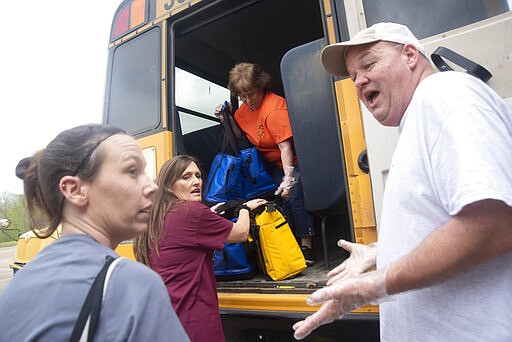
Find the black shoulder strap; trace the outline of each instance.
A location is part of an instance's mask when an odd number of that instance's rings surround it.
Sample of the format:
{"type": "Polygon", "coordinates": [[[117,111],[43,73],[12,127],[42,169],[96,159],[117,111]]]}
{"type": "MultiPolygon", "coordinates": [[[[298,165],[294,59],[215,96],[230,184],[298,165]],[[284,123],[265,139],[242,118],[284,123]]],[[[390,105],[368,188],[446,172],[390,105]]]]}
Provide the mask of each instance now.
{"type": "Polygon", "coordinates": [[[222,124],[224,132],[223,145],[223,152],[226,152],[227,147],[231,148],[234,153],[233,155],[238,155],[239,151],[246,148],[253,147],[253,145],[246,136],[237,123],[234,118],[234,117],[229,108],[226,101],[222,108],[223,122],[222,124]],[[235,134],[235,130],[240,133],[240,138],[235,134]]]}
{"type": "Polygon", "coordinates": [[[466,72],[480,79],[484,82],[486,82],[493,76],[487,69],[480,65],[449,49],[444,47],[439,47],[431,54],[431,58],[433,62],[440,71],[445,71],[454,70],[444,61],[443,57],[458,65],[466,70],[466,72]]]}
{"type": "Polygon", "coordinates": [[[229,110],[229,107],[225,101],[222,109],[223,121],[222,126],[223,124],[223,142],[222,151],[223,153],[227,152],[227,148],[231,148],[233,155],[238,155],[239,150],[236,136],[233,129],[233,125],[237,125],[229,110]]]}
{"type": "Polygon", "coordinates": [[[111,256],[107,256],[104,265],[96,277],[88,293],[78,317],[73,330],[70,341],[72,342],[76,342],[80,341],[83,332],[86,327],[86,324],[90,316],[88,332],[88,341],[92,341],[99,320],[99,316],[101,309],[105,279],[110,265],[116,259],[111,256]]]}

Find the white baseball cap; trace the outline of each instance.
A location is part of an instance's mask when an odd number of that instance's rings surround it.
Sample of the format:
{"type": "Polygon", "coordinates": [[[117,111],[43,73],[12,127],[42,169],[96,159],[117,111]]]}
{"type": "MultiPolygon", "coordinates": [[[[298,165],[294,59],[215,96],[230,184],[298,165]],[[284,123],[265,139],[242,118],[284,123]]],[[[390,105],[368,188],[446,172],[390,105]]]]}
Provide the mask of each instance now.
{"type": "Polygon", "coordinates": [[[357,33],[351,40],[339,43],[329,45],[323,48],[321,55],[321,59],[323,66],[328,73],[337,76],[347,76],[348,74],[346,67],[346,52],[348,47],[367,44],[379,41],[385,41],[403,44],[412,44],[426,57],[425,49],[419,41],[406,26],[399,24],[386,22],[388,23],[378,23],[357,33]]]}

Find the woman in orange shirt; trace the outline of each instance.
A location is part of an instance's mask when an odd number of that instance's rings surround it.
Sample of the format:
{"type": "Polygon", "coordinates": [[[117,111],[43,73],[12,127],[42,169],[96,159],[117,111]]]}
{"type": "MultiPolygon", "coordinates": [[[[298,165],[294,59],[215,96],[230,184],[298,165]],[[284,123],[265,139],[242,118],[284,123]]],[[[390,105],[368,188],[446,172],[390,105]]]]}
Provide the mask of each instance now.
{"type": "MultiPolygon", "coordinates": [[[[293,137],[285,99],[271,92],[272,81],[270,75],[261,69],[258,65],[250,63],[238,63],[230,70],[228,87],[232,93],[238,95],[242,103],[234,114],[234,118],[249,140],[265,157],[274,167],[274,177],[280,185],[275,194],[285,198],[285,214],[301,241],[301,248],[306,259],[306,263],[310,265],[314,263],[312,247],[312,238],[315,234],[312,220],[304,207],[303,193],[298,166],[293,144],[293,137]]],[[[217,117],[221,119],[220,106],[215,111],[217,117]]]]}

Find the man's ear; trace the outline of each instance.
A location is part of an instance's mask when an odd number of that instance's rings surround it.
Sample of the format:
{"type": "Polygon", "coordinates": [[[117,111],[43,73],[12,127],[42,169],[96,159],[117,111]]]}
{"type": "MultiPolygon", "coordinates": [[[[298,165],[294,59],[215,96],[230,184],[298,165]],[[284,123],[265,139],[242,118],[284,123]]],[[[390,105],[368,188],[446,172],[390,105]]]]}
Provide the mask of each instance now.
{"type": "Polygon", "coordinates": [[[402,52],[405,56],[407,65],[412,69],[414,69],[418,63],[420,56],[421,52],[412,44],[407,44],[403,46],[402,52]]]}
{"type": "Polygon", "coordinates": [[[88,188],[86,184],[79,178],[75,176],[63,176],[59,183],[59,189],[63,196],[70,202],[74,205],[81,207],[85,206],[88,202],[88,188]]]}

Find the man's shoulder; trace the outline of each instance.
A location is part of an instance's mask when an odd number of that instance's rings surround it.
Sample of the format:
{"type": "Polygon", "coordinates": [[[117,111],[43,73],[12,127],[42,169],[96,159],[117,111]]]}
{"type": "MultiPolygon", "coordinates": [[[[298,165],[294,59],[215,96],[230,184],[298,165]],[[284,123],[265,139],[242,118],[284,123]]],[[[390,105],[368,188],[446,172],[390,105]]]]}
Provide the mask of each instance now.
{"type": "Polygon", "coordinates": [[[427,77],[424,81],[420,83],[420,87],[428,88],[433,91],[445,92],[445,89],[450,89],[451,91],[447,93],[451,93],[467,86],[477,87],[477,89],[485,87],[485,83],[476,77],[469,74],[457,71],[447,71],[443,72],[437,72],[427,77]]]}

